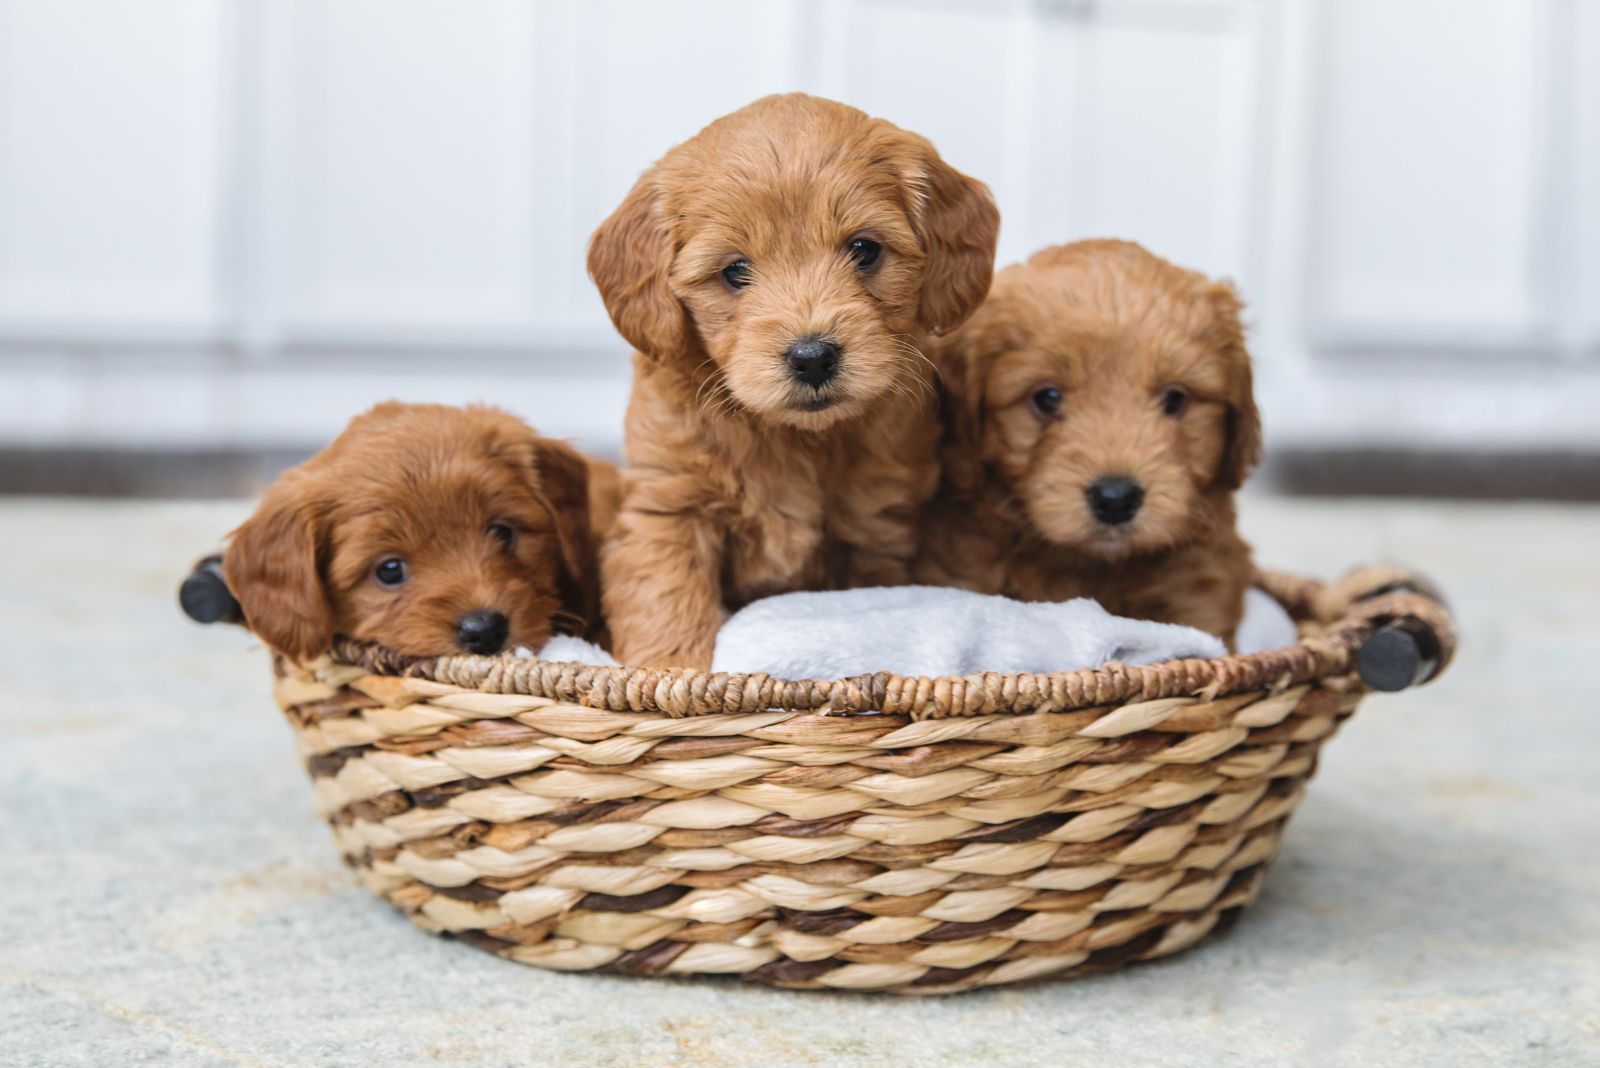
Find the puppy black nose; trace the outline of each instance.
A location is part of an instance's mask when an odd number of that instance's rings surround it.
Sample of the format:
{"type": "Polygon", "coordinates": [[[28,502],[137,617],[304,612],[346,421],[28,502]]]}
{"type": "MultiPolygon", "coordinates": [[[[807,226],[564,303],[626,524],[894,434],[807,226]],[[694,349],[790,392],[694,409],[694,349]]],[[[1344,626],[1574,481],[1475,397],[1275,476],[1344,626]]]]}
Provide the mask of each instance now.
{"type": "Polygon", "coordinates": [[[796,379],[813,387],[821,387],[835,375],[841,354],[838,344],[824,339],[812,337],[800,340],[791,346],[785,354],[786,361],[796,379]]]}
{"type": "Polygon", "coordinates": [[[1126,477],[1105,477],[1094,482],[1086,491],[1091,511],[1098,520],[1109,525],[1118,525],[1128,522],[1136,515],[1143,501],[1144,491],[1138,483],[1126,477]]]}
{"type": "Polygon", "coordinates": [[[489,610],[477,610],[461,615],[456,624],[457,643],[470,652],[482,655],[489,655],[499,652],[505,643],[509,629],[507,618],[501,613],[489,610]]]}

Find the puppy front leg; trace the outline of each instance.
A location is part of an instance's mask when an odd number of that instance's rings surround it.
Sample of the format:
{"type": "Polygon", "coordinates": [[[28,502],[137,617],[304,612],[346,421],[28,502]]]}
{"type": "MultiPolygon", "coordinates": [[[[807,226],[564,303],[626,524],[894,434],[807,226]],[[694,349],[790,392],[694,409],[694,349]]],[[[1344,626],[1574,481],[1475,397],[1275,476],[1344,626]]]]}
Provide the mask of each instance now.
{"type": "Polygon", "coordinates": [[[845,588],[905,585],[911,581],[911,564],[916,552],[916,525],[910,518],[879,516],[865,529],[855,533],[857,539],[863,533],[872,535],[873,540],[842,540],[837,553],[838,564],[836,579],[845,588]]]}
{"type": "Polygon", "coordinates": [[[1122,615],[1194,627],[1221,638],[1231,649],[1243,612],[1244,595],[1252,570],[1248,546],[1231,534],[1218,541],[1183,547],[1153,566],[1128,576],[1124,589],[1104,599],[1109,610],[1122,615]]]}
{"type": "Polygon", "coordinates": [[[1169,610],[1164,621],[1192,627],[1218,637],[1232,650],[1234,638],[1242,617],[1244,588],[1233,584],[1215,583],[1203,583],[1191,588],[1175,590],[1168,600],[1169,610]]]}
{"type": "MultiPolygon", "coordinates": [[[[836,580],[846,587],[905,585],[912,580],[912,566],[918,554],[921,512],[937,486],[937,469],[930,457],[912,464],[897,456],[855,472],[850,491],[840,494],[835,504],[834,533],[838,543],[836,580]]],[[[921,451],[931,454],[931,447],[921,451]]]]}
{"type": "Polygon", "coordinates": [[[718,526],[694,515],[650,513],[625,508],[618,518],[616,532],[606,546],[602,560],[603,599],[616,657],[624,665],[655,667],[686,667],[707,671],[711,664],[717,633],[723,621],[720,567],[724,537],[718,526]]]}

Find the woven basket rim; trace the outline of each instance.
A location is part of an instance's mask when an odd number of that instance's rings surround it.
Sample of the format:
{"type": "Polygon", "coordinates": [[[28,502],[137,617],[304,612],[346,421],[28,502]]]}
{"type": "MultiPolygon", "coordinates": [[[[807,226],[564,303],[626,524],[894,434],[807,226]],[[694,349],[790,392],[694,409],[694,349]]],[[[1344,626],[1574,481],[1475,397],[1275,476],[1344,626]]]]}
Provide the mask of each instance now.
{"type": "Polygon", "coordinates": [[[1279,572],[1259,571],[1255,583],[1284,606],[1301,630],[1300,641],[1279,649],[1207,659],[1180,659],[1140,667],[1117,663],[1054,674],[992,673],[928,678],[882,672],[837,679],[790,680],[765,675],[589,665],[498,656],[408,657],[371,643],[340,638],[332,652],[333,663],[381,675],[395,675],[490,693],[535,697],[622,712],[676,717],[780,711],[832,714],[869,713],[905,714],[914,719],[1068,711],[1163,698],[1213,698],[1252,690],[1277,689],[1351,672],[1359,648],[1378,626],[1402,618],[1419,619],[1437,635],[1446,663],[1454,648],[1454,630],[1448,612],[1427,583],[1396,567],[1363,568],[1331,584],[1279,572]]]}

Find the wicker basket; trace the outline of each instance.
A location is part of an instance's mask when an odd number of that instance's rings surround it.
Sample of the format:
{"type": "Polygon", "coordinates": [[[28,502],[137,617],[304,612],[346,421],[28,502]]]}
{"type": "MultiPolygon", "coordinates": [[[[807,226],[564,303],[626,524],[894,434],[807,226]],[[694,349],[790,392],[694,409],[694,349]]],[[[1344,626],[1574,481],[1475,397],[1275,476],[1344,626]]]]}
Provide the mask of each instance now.
{"type": "Polygon", "coordinates": [[[1324,743],[1373,683],[1388,689],[1427,679],[1449,660],[1454,628],[1438,600],[1403,573],[1373,568],[1327,586],[1269,574],[1261,580],[1300,623],[1301,642],[1271,653],[1065,673],[928,679],[886,675],[808,682],[464,656],[410,662],[352,642],[314,666],[278,666],[277,691],[340,849],[364,883],[427,930],[448,933],[510,959],[549,968],[649,975],[720,973],[785,987],[939,993],[1045,977],[1087,974],[1188,948],[1252,900],[1324,743]]]}

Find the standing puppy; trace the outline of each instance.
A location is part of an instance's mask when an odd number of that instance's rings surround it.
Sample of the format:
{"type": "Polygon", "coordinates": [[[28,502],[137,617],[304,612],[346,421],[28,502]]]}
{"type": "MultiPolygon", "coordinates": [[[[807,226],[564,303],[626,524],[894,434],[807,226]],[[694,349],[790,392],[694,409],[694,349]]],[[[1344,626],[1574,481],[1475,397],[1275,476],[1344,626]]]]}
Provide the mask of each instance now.
{"type": "Polygon", "coordinates": [[[842,104],[793,93],[765,98],[714,122],[649,169],[592,238],[588,267],[618,330],[638,351],[626,429],[627,472],[621,513],[602,562],[605,609],[619,661],[631,664],[707,668],[724,611],[760,596],[794,590],[904,583],[916,549],[918,512],[937,484],[934,370],[920,350],[927,337],[957,327],[981,303],[991,279],[999,215],[985,186],[944,164],[929,141],[842,104]]]}
{"type": "Polygon", "coordinates": [[[917,580],[1036,601],[1092,596],[1115,614],[1194,626],[1232,643],[1252,570],[1249,549],[1236,532],[1233,495],[1260,454],[1260,432],[1238,299],[1232,288],[1158,258],[1132,242],[1093,240],[1049,248],[999,274],[985,306],[937,350],[948,406],[943,489],[924,520],[925,542],[917,580]]]}

